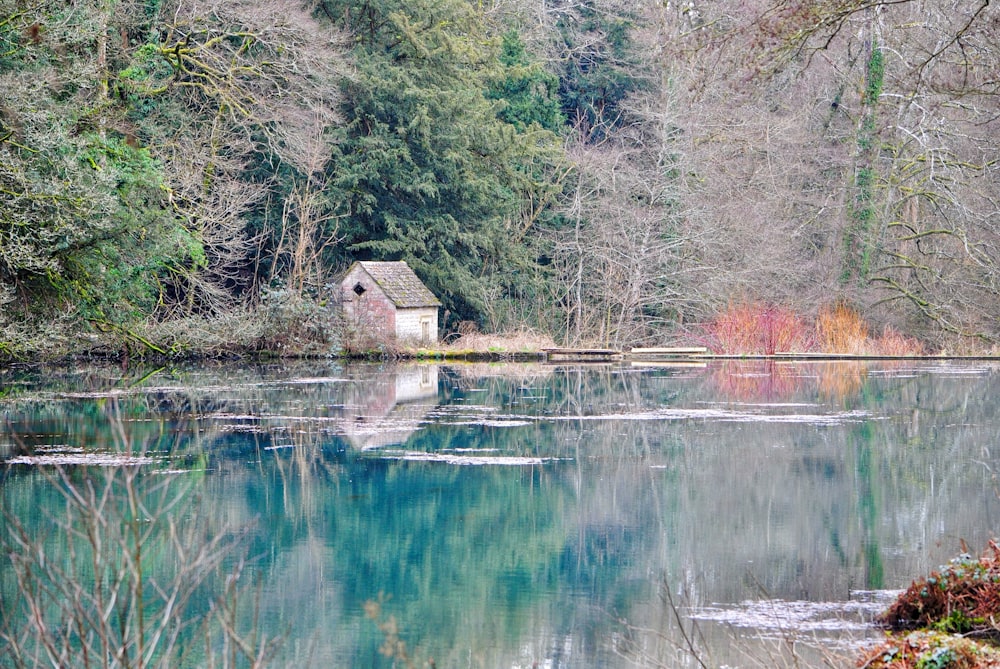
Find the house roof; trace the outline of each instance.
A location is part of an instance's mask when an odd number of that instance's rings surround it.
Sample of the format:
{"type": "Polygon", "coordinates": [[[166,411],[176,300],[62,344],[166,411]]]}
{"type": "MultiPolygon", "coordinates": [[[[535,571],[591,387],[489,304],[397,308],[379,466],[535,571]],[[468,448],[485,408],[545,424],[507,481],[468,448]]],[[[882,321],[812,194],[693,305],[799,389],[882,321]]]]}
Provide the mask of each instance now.
{"type": "Polygon", "coordinates": [[[388,298],[399,308],[407,308],[433,306],[440,306],[441,302],[436,297],[420,280],[406,262],[402,261],[387,262],[365,261],[355,263],[361,266],[385,293],[388,298]]]}

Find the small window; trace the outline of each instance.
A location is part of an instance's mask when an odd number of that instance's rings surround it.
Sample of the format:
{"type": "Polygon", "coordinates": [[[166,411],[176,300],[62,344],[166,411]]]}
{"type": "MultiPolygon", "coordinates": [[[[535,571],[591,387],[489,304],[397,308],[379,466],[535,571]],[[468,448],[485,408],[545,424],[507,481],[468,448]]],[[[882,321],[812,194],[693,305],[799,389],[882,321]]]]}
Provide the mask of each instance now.
{"type": "Polygon", "coordinates": [[[357,283],[353,288],[353,292],[358,296],[363,295],[366,291],[365,287],[361,283],[357,283]]]}

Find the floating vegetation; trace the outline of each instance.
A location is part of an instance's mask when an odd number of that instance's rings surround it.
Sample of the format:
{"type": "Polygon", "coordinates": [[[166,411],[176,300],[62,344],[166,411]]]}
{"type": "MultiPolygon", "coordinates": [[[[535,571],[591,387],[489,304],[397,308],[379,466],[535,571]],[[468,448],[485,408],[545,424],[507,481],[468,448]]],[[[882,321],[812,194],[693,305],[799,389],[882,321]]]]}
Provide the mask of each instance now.
{"type": "Polygon", "coordinates": [[[852,593],[856,597],[848,601],[828,602],[818,601],[793,601],[777,599],[747,600],[735,606],[725,607],[704,607],[693,610],[688,616],[693,619],[720,623],[739,628],[748,628],[778,632],[783,636],[789,633],[811,635],[822,632],[864,632],[871,629],[871,623],[885,607],[886,601],[898,593],[898,591],[865,591],[852,593]]]}
{"type": "Polygon", "coordinates": [[[758,403],[748,402],[739,402],[735,405],[742,406],[760,408],[792,408],[813,407],[822,406],[814,402],[762,402],[758,403]]]}
{"type": "Polygon", "coordinates": [[[471,412],[487,413],[494,413],[498,411],[497,407],[485,405],[463,405],[459,406],[453,405],[436,405],[430,414],[436,417],[477,415],[471,412]]]}
{"type": "Polygon", "coordinates": [[[462,426],[476,426],[501,428],[522,427],[532,425],[534,421],[514,418],[516,419],[496,419],[494,420],[486,419],[448,422],[449,425],[462,426]]]}
{"type": "Polygon", "coordinates": [[[135,391],[127,389],[113,389],[113,390],[94,392],[72,392],[56,393],[55,396],[58,399],[110,399],[135,394],[135,391]]]}
{"type": "Polygon", "coordinates": [[[440,453],[407,451],[405,452],[387,452],[381,457],[388,459],[411,461],[436,462],[453,465],[470,466],[482,466],[486,465],[499,466],[526,466],[539,465],[549,461],[558,460],[554,458],[505,456],[480,456],[464,455],[453,453],[440,453]]]}
{"type": "Polygon", "coordinates": [[[121,453],[105,453],[93,452],[87,453],[67,452],[65,453],[53,453],[37,455],[23,455],[6,460],[7,464],[16,465],[51,466],[84,466],[123,467],[145,465],[156,463],[160,459],[147,456],[132,455],[121,453]]]}
{"type": "Polygon", "coordinates": [[[218,427],[220,432],[229,433],[265,434],[269,434],[276,429],[254,424],[223,424],[218,427]]]}
{"type": "Polygon", "coordinates": [[[945,366],[925,368],[923,371],[932,374],[954,376],[978,376],[985,375],[996,369],[995,367],[980,367],[945,365],[945,366]]]}
{"type": "Polygon", "coordinates": [[[315,385],[335,383],[349,383],[353,381],[340,377],[301,377],[299,378],[288,379],[276,383],[275,385],[315,385]]]}
{"type": "Polygon", "coordinates": [[[871,418],[871,413],[861,410],[856,410],[826,414],[775,414],[735,411],[720,409],[693,409],[671,408],[642,412],[552,417],[551,420],[573,420],[655,421],[664,420],[714,420],[724,422],[759,422],[782,423],[803,423],[817,425],[837,425],[853,422],[859,422],[871,418]]]}

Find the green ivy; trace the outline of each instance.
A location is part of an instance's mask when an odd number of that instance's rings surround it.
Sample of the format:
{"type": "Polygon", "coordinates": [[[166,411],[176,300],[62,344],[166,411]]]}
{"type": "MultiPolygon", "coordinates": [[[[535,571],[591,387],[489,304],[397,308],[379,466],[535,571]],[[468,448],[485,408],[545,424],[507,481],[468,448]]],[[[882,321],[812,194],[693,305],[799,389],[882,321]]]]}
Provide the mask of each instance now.
{"type": "Polygon", "coordinates": [[[850,204],[851,224],[845,233],[844,241],[847,255],[841,279],[845,284],[853,276],[862,282],[867,279],[876,250],[874,239],[878,225],[875,197],[878,177],[875,165],[878,155],[880,140],[876,121],[878,103],[882,92],[885,73],[885,61],[883,51],[877,44],[873,44],[865,71],[866,84],[861,98],[862,108],[856,141],[858,153],[858,164],[856,168],[853,187],[853,200],[850,204]]]}
{"type": "Polygon", "coordinates": [[[882,49],[876,44],[872,48],[870,57],[867,66],[866,86],[863,103],[868,106],[872,106],[876,105],[880,97],[882,90],[885,72],[885,62],[882,49]]]}

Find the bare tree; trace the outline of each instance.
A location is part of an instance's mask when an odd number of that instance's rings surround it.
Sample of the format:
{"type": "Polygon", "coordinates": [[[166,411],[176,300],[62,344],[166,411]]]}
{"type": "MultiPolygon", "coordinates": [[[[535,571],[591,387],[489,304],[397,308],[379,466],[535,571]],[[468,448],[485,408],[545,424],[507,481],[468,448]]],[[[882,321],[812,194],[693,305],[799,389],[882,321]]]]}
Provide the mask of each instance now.
{"type": "MultiPolygon", "coordinates": [[[[206,250],[204,265],[177,269],[182,310],[215,313],[232,299],[234,287],[247,287],[255,282],[255,257],[264,247],[263,230],[248,230],[247,213],[265,208],[268,198],[280,197],[275,178],[282,169],[301,175],[285,211],[303,211],[302,193],[309,192],[308,216],[318,221],[327,215],[315,209],[321,202],[313,197],[330,150],[324,130],[336,120],[337,79],[347,74],[337,34],[318,25],[305,6],[270,0],[266,2],[221,2],[217,0],[178,0],[163,7],[164,29],[155,47],[144,52],[146,77],[133,83],[135,93],[153,98],[170,96],[152,127],[170,128],[174,117],[190,118],[172,135],[153,139],[154,153],[163,158],[171,179],[171,202],[187,220],[206,250]]],[[[281,240],[300,233],[280,230],[281,240]]],[[[294,221],[286,215],[275,226],[294,221]]],[[[281,242],[276,254],[285,253],[281,242]]]]}
{"type": "Polygon", "coordinates": [[[278,240],[273,253],[272,279],[278,270],[284,268],[287,272],[287,284],[301,295],[307,287],[321,289],[325,272],[321,261],[324,251],[338,242],[337,215],[325,192],[327,185],[325,168],[330,158],[329,146],[323,138],[326,124],[322,118],[315,117],[298,126],[297,132],[286,144],[286,151],[295,151],[294,162],[301,176],[296,179],[284,202],[278,240]]]}
{"type": "Polygon", "coordinates": [[[717,270],[708,288],[717,300],[748,294],[798,305],[844,298],[868,309],[868,315],[942,343],[955,335],[993,340],[997,337],[996,254],[996,81],[995,26],[986,2],[960,3],[925,1],[836,0],[817,2],[682,3],[659,10],[660,42],[672,66],[689,175],[686,203],[726,231],[706,252],[717,270]]]}
{"type": "Polygon", "coordinates": [[[624,125],[600,146],[590,146],[581,141],[570,149],[576,168],[574,187],[564,206],[564,215],[573,224],[555,236],[556,256],[564,292],[560,300],[565,310],[565,340],[575,343],[596,343],[617,348],[657,341],[672,324],[690,318],[700,302],[697,285],[702,268],[696,261],[697,240],[686,224],[678,178],[679,158],[673,150],[675,127],[671,111],[661,109],[662,99],[638,96],[631,101],[624,125]]]}

